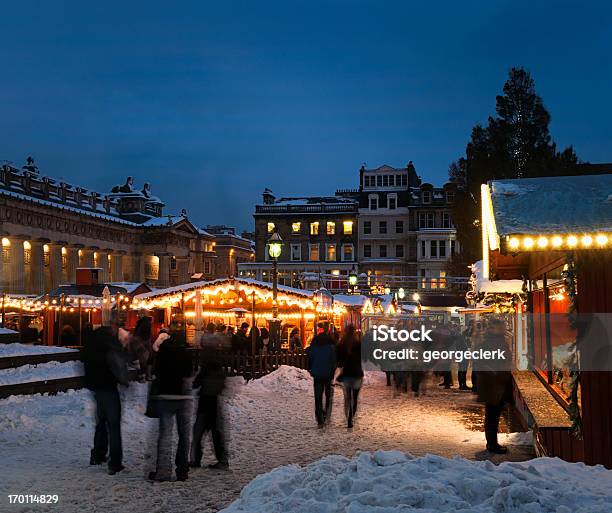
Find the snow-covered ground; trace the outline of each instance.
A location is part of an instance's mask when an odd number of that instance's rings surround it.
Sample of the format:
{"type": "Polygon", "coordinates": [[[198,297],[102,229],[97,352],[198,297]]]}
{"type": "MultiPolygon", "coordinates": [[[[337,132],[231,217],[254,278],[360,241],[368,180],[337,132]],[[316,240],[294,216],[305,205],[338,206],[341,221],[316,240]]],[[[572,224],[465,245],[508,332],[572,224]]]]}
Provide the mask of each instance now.
{"type": "MultiPolygon", "coordinates": [[[[466,427],[465,410],[476,408],[472,394],[454,390],[446,391],[430,384],[424,395],[417,398],[406,395],[396,398],[385,384],[384,375],[372,373],[366,377],[354,430],[347,430],[343,418],[341,388],[335,387],[334,409],[331,424],[323,430],[317,429],[314,418],[311,382],[306,372],[292,368],[283,369],[247,385],[242,378],[230,378],[225,396],[224,407],[230,426],[230,472],[215,472],[204,468],[191,471],[188,482],[150,483],[145,480],[147,473],[154,468],[157,431],[157,421],[143,416],[147,390],[144,384],[134,383],[122,392],[123,403],[122,424],[125,471],[112,477],[107,475],[104,466],[88,466],[94,423],[94,406],[87,390],[72,391],[52,396],[15,396],[0,401],[0,442],[2,461],[0,468],[0,502],[2,511],[61,511],[65,513],[88,511],[204,512],[217,511],[237,499],[242,488],[259,475],[288,464],[306,465],[331,454],[350,457],[361,451],[398,450],[420,456],[430,453],[450,457],[457,455],[470,459],[485,458],[484,437],[466,427]],[[10,506],[5,501],[8,493],[56,493],[60,495],[60,505],[10,506]]],[[[523,460],[530,457],[530,451],[514,446],[507,457],[494,459],[523,460]]],[[[205,463],[215,461],[208,443],[205,449],[205,463]]]]}
{"type": "Polygon", "coordinates": [[[242,492],[240,498],[222,512],[227,513],[325,513],[356,512],[387,513],[396,512],[545,513],[609,513],[612,509],[612,472],[600,467],[592,467],[564,462],[558,459],[546,458],[520,463],[503,463],[497,466],[489,462],[473,462],[458,457],[452,459],[431,455],[416,458],[398,451],[362,452],[354,457],[328,456],[306,466],[289,465],[278,468],[253,480],[242,492]]]}
{"type": "Polygon", "coordinates": [[[55,346],[34,345],[17,343],[10,343],[8,344],[0,343],[0,358],[4,357],[21,356],[39,354],[48,354],[68,352],[74,352],[77,350],[68,348],[55,346]]]}
{"type": "Polygon", "coordinates": [[[83,365],[80,361],[63,362],[51,362],[35,365],[26,365],[18,367],[0,370],[0,385],[4,385],[64,378],[79,376],[84,375],[83,365]]]}

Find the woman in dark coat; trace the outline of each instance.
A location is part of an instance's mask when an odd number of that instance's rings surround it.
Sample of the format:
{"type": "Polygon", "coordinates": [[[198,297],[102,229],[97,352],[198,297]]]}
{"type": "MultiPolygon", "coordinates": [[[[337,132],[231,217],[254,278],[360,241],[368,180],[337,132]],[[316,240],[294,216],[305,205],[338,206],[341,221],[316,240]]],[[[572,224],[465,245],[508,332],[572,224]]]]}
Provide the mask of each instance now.
{"type": "MultiPolygon", "coordinates": [[[[497,440],[498,429],[500,416],[505,404],[511,401],[512,393],[512,378],[508,363],[497,360],[483,360],[478,362],[478,387],[477,392],[479,400],[485,403],[485,415],[484,422],[485,426],[486,446],[488,451],[499,454],[507,453],[507,448],[499,444],[497,440]]],[[[492,319],[489,323],[483,343],[483,347],[488,350],[494,351],[499,349],[508,352],[508,346],[505,340],[505,323],[498,319],[492,319]]]]}
{"type": "Polygon", "coordinates": [[[357,410],[358,401],[358,397],[363,381],[363,372],[361,358],[361,342],[358,333],[353,325],[348,325],[338,347],[338,366],[342,369],[338,379],[343,385],[345,414],[347,422],[347,428],[352,428],[354,416],[357,410]]]}

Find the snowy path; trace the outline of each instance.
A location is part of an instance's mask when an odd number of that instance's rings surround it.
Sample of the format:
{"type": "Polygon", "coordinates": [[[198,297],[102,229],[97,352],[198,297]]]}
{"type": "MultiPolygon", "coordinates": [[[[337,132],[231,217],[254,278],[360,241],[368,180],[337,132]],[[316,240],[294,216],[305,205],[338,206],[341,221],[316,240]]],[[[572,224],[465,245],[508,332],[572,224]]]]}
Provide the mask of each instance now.
{"type": "MultiPolygon", "coordinates": [[[[445,456],[459,455],[471,459],[482,458],[483,436],[466,428],[465,411],[474,410],[473,395],[430,387],[425,396],[393,398],[391,391],[378,376],[364,387],[356,427],[349,433],[344,426],[341,409],[342,389],[336,388],[334,412],[331,425],[324,430],[318,430],[314,421],[310,380],[300,379],[300,370],[290,380],[275,380],[271,375],[251,385],[233,384],[227,406],[231,418],[230,473],[216,473],[205,468],[192,471],[186,483],[148,483],[143,477],[153,469],[157,422],[142,416],[146,388],[136,383],[125,393],[123,430],[125,471],[113,477],[106,475],[104,467],[89,467],[88,461],[93,429],[93,408],[87,391],[77,391],[52,397],[22,396],[0,401],[0,445],[3,449],[0,471],[3,511],[99,511],[110,512],[134,509],[150,512],[216,511],[236,499],[242,488],[256,476],[288,463],[308,464],[328,454],[352,456],[358,451],[366,451],[399,449],[417,455],[432,453],[445,456]],[[7,506],[7,493],[59,493],[61,506],[7,506]]],[[[530,457],[530,451],[512,447],[509,459],[521,460],[530,457]]],[[[207,444],[208,458],[213,456],[207,444]]]]}

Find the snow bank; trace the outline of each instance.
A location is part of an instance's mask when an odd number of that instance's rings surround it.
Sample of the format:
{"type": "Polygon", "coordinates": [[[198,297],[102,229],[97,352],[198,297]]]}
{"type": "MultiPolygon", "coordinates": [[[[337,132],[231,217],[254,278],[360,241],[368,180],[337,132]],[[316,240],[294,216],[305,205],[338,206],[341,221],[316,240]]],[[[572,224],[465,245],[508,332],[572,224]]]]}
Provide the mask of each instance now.
{"type": "Polygon", "coordinates": [[[473,462],[459,458],[449,459],[432,455],[416,458],[398,451],[378,451],[373,453],[364,452],[351,459],[340,456],[328,456],[304,467],[290,465],[277,468],[256,478],[244,488],[239,499],[222,511],[226,513],[273,513],[290,512],[294,513],[371,512],[383,513],[419,511],[424,513],[445,512],[495,513],[609,513],[612,499],[612,472],[600,467],[588,467],[582,464],[571,464],[557,459],[545,458],[522,463],[503,463],[497,466],[489,462],[473,462]]]}
{"type": "Polygon", "coordinates": [[[0,370],[0,385],[4,385],[64,378],[82,376],[84,372],[83,364],[79,361],[67,362],[63,363],[55,361],[36,365],[28,365],[12,368],[0,370]]]}
{"type": "Polygon", "coordinates": [[[310,390],[312,387],[312,379],[308,371],[287,365],[282,365],[275,371],[260,378],[247,383],[246,387],[252,391],[258,391],[270,393],[276,393],[293,392],[297,390],[310,390]]]}
{"type": "Polygon", "coordinates": [[[17,343],[12,343],[8,344],[0,344],[0,358],[5,357],[20,356],[42,354],[48,354],[70,352],[74,352],[78,350],[62,347],[38,345],[32,345],[17,343]]]}

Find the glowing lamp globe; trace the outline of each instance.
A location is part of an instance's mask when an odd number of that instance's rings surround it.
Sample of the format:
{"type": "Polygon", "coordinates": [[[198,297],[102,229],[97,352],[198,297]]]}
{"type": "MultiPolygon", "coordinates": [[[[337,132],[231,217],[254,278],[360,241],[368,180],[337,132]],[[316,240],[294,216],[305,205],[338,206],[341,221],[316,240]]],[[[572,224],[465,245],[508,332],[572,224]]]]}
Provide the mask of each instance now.
{"type": "Polygon", "coordinates": [[[282,252],[282,248],[283,244],[282,239],[278,233],[274,233],[270,238],[267,243],[269,256],[273,259],[278,259],[282,252]]]}

